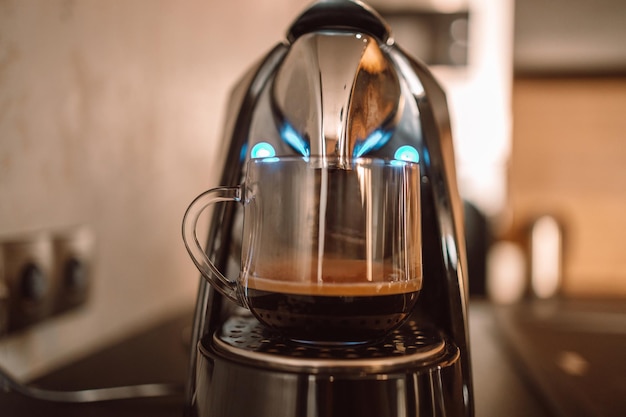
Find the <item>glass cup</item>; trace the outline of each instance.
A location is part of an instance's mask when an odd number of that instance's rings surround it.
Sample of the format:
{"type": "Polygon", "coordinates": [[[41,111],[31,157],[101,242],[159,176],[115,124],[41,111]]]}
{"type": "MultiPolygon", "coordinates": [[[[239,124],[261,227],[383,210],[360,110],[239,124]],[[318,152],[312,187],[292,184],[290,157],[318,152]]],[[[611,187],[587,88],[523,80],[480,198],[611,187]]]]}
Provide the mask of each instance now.
{"type": "Polygon", "coordinates": [[[188,208],[183,220],[183,238],[188,251],[199,270],[214,288],[241,306],[248,308],[261,323],[290,339],[303,342],[328,344],[359,343],[378,340],[396,328],[411,312],[422,286],[420,195],[420,173],[418,164],[396,160],[356,159],[347,163],[328,157],[283,157],[250,160],[246,166],[245,178],[240,186],[213,188],[198,196],[188,208]],[[208,258],[197,237],[197,222],[201,212],[209,206],[221,201],[235,201],[243,206],[243,229],[240,273],[237,280],[228,280],[208,258]]]}

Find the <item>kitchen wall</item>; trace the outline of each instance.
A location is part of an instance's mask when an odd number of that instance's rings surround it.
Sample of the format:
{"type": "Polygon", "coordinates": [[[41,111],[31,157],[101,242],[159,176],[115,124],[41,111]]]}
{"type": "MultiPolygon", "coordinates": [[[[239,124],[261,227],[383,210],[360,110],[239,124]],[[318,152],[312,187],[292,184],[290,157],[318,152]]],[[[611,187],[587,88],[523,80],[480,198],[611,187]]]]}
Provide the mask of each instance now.
{"type": "Polygon", "coordinates": [[[562,222],[564,230],[564,265],[563,290],[566,295],[580,297],[596,296],[626,297],[626,259],[623,240],[626,235],[626,144],[626,77],[614,75],[553,76],[516,77],[513,89],[513,141],[508,186],[511,221],[509,231],[518,236],[523,235],[527,224],[539,215],[552,214],[562,222]]]}
{"type": "Polygon", "coordinates": [[[563,291],[567,296],[584,297],[626,297],[626,262],[622,242],[626,229],[626,172],[623,162],[626,158],[626,117],[626,50],[623,44],[626,34],[626,3],[621,0],[550,2],[539,0],[515,1],[514,47],[513,118],[512,150],[509,165],[508,192],[509,236],[523,242],[527,236],[529,222],[543,214],[552,214],[562,223],[564,240],[563,255],[563,291]]]}
{"type": "Polygon", "coordinates": [[[283,37],[288,25],[307,3],[302,0],[247,1],[89,0],[0,0],[0,237],[14,236],[41,230],[55,230],[78,224],[87,225],[95,233],[95,259],[91,298],[84,309],[0,341],[0,363],[21,377],[33,376],[172,313],[193,306],[199,276],[185,252],[180,235],[180,224],[186,204],[203,189],[215,184],[211,162],[219,140],[225,100],[230,87],[242,72],[283,37]]]}

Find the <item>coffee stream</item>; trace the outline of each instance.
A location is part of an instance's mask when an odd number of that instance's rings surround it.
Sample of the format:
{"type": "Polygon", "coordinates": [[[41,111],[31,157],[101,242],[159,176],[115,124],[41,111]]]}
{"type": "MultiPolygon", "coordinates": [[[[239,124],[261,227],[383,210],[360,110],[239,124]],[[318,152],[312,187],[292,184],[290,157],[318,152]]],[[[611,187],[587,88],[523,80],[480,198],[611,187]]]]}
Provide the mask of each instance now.
{"type": "MultiPolygon", "coordinates": [[[[323,169],[321,171],[321,182],[319,198],[319,204],[320,208],[318,212],[319,213],[318,232],[318,254],[322,254],[325,253],[324,246],[325,240],[325,234],[326,216],[328,197],[328,174],[327,170],[323,169]]],[[[320,256],[317,263],[317,282],[319,283],[323,282],[322,275],[323,260],[320,256]]]]}

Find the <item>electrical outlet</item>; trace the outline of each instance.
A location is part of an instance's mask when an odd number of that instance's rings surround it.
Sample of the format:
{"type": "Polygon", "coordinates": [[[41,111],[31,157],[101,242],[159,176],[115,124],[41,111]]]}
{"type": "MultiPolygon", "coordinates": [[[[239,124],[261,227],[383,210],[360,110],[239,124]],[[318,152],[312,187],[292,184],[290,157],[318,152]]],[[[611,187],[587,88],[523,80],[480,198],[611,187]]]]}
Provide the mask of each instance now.
{"type": "Polygon", "coordinates": [[[91,284],[91,271],[93,263],[93,235],[89,229],[81,228],[66,231],[53,236],[54,264],[55,285],[53,289],[54,304],[53,309],[54,314],[62,313],[84,304],[87,300],[91,284]]]}
{"type": "Polygon", "coordinates": [[[21,236],[2,242],[2,253],[4,268],[4,281],[8,290],[8,307],[7,328],[9,332],[17,330],[33,324],[52,314],[53,300],[51,293],[52,267],[52,242],[46,234],[41,233],[21,236]]]}
{"type": "Polygon", "coordinates": [[[90,283],[93,237],[87,229],[68,229],[57,232],[45,232],[28,234],[0,240],[0,282],[4,283],[5,292],[6,328],[8,332],[17,331],[84,304],[87,300],[90,283]]]}

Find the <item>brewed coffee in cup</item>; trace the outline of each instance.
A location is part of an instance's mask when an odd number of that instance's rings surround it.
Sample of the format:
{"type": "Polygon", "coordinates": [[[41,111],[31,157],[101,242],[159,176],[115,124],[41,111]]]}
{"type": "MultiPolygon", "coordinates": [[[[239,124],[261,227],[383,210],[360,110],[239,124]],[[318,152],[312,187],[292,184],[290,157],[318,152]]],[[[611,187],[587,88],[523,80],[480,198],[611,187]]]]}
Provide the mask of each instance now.
{"type": "Polygon", "coordinates": [[[368,264],[365,260],[343,259],[323,260],[322,285],[317,285],[318,275],[314,264],[309,276],[294,278],[288,264],[275,263],[264,272],[269,278],[248,276],[246,296],[248,306],[258,319],[279,332],[301,341],[348,342],[378,340],[403,322],[414,305],[421,288],[421,276],[406,280],[402,272],[387,265],[376,263],[372,265],[374,282],[366,281],[368,264]]]}

